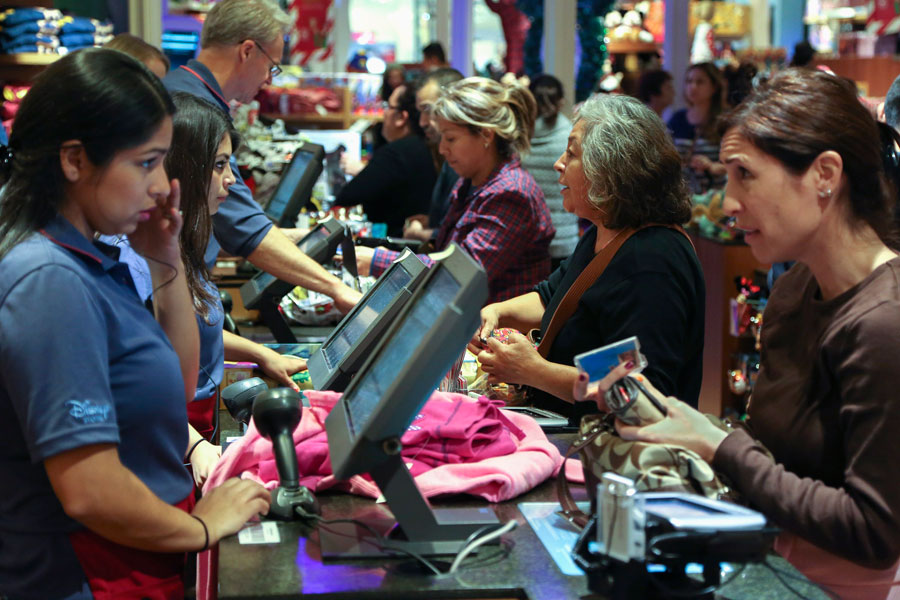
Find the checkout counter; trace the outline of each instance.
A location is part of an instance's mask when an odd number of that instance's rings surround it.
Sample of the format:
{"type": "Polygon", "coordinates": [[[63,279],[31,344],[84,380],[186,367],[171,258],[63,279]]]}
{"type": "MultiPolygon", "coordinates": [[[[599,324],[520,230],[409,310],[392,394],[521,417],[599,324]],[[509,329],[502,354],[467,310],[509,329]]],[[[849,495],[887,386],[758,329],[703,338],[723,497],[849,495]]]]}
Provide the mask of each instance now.
{"type": "MultiPolygon", "coordinates": [[[[342,598],[415,599],[464,598],[471,600],[486,598],[526,598],[534,600],[561,600],[603,596],[590,596],[585,575],[567,575],[562,572],[520,510],[519,504],[557,502],[554,481],[548,480],[523,496],[502,503],[489,505],[501,521],[516,520],[520,527],[504,535],[501,547],[493,546],[477,556],[471,556],[454,575],[432,576],[412,558],[370,559],[323,563],[317,534],[298,522],[273,522],[280,538],[280,542],[242,544],[235,535],[220,542],[218,560],[218,598],[223,599],[277,598],[342,598]]],[[[767,565],[753,564],[724,577],[725,582],[715,597],[737,600],[780,600],[788,598],[828,599],[827,595],[809,582],[783,559],[773,554],[767,558],[767,565]]],[[[380,516],[391,517],[387,507],[370,499],[343,493],[319,494],[324,519],[359,518],[371,521],[380,516]]],[[[434,502],[437,507],[485,506],[484,500],[460,496],[434,502]]],[[[563,452],[567,450],[575,434],[550,434],[550,440],[563,452]]],[[[575,488],[576,500],[586,500],[585,490],[575,488]]]]}
{"type": "MultiPolygon", "coordinates": [[[[396,520],[408,538],[390,541],[396,547],[426,555],[442,571],[447,571],[453,554],[493,526],[515,520],[518,527],[502,535],[499,545],[484,545],[466,559],[454,574],[435,575],[406,553],[389,552],[387,556],[352,558],[333,552],[335,541],[356,540],[341,524],[310,521],[264,521],[226,539],[204,559],[201,572],[210,576],[209,588],[218,590],[218,598],[465,598],[471,600],[485,598],[576,599],[591,595],[587,578],[569,556],[578,532],[555,513],[559,509],[554,481],[546,481],[517,498],[492,505],[473,497],[454,496],[426,503],[401,459],[399,439],[480,321],[477,309],[487,297],[486,275],[469,257],[451,247],[425,274],[387,330],[377,332],[378,344],[362,353],[367,357],[325,420],[332,472],[341,479],[368,472],[384,494],[386,504],[343,493],[322,493],[318,500],[324,521],[354,519],[384,533],[396,520]],[[472,514],[492,512],[490,522],[472,514]],[[434,514],[454,515],[434,521],[434,514]]],[[[274,504],[272,513],[292,515],[291,495],[300,490],[293,453],[290,435],[299,422],[299,396],[289,400],[289,390],[267,390],[253,404],[254,421],[265,438],[278,429],[275,456],[282,485],[272,497],[285,500],[274,504]],[[292,426],[269,427],[276,414],[292,426]],[[274,509],[283,503],[287,512],[274,509]]],[[[828,598],[780,557],[768,555],[764,563],[731,566],[716,594],[721,599],[828,598]]],[[[388,315],[387,305],[367,307],[378,294],[373,292],[357,313],[366,315],[364,329],[375,331],[373,313],[388,315]]],[[[550,440],[564,455],[576,433],[551,433],[550,440]]],[[[223,435],[237,428],[224,419],[223,435]]],[[[409,273],[407,286],[418,279],[409,273]]],[[[575,501],[587,499],[583,490],[575,501]]]]}

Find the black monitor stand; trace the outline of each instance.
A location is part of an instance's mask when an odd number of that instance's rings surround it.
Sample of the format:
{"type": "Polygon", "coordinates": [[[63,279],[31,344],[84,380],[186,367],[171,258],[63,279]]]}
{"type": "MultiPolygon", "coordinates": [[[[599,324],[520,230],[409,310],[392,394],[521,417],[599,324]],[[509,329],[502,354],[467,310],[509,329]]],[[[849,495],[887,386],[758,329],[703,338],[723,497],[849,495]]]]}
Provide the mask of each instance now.
{"type": "Polygon", "coordinates": [[[370,527],[382,535],[384,539],[379,539],[365,527],[352,523],[338,523],[318,526],[318,533],[323,560],[335,560],[351,558],[394,557],[410,552],[422,555],[452,555],[458,553],[472,534],[484,528],[499,525],[496,515],[487,505],[480,508],[433,508],[422,495],[399,453],[399,441],[385,441],[387,450],[398,449],[369,473],[381,491],[396,520],[363,521],[370,527]]]}
{"type": "Polygon", "coordinates": [[[261,321],[268,327],[277,343],[290,344],[299,342],[298,341],[287,320],[280,310],[280,298],[273,295],[263,298],[257,307],[261,321]]]}

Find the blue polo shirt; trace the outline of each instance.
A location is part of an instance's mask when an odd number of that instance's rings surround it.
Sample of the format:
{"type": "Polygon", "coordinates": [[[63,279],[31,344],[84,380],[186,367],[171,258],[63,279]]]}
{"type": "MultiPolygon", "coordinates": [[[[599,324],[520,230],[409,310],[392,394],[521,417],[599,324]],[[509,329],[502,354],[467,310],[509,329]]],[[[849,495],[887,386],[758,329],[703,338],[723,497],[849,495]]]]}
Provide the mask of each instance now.
{"type": "Polygon", "coordinates": [[[91,444],[117,444],[121,462],[165,502],[173,504],[183,500],[192,490],[192,480],[181,462],[188,443],[183,381],[177,356],[166,336],[137,295],[126,265],[107,257],[108,246],[92,243],[59,215],[40,233],[35,233],[11,250],[0,262],[0,441],[0,482],[0,593],[13,598],[91,598],[82,572],[66,535],[81,526],[66,516],[49,483],[42,461],[61,453],[91,444]]]}
{"type": "Polygon", "coordinates": [[[215,300],[209,311],[208,322],[198,314],[196,315],[200,337],[200,357],[197,389],[195,395],[196,400],[206,399],[213,396],[223,379],[224,373],[225,350],[223,334],[224,318],[224,309],[219,294],[218,288],[211,281],[205,281],[204,285],[208,291],[212,293],[215,300]]]}
{"type": "MultiPolygon", "coordinates": [[[[223,333],[224,311],[217,286],[208,280],[203,285],[215,297],[208,316],[209,323],[198,314],[196,315],[200,338],[200,356],[198,381],[194,400],[205,400],[214,395],[224,376],[224,367],[225,353],[223,333]]],[[[148,265],[145,259],[133,250],[126,235],[100,235],[98,241],[118,248],[120,252],[118,260],[127,265],[139,297],[144,302],[152,296],[152,281],[148,265]]]]}
{"type": "MultiPolygon", "coordinates": [[[[256,249],[273,225],[272,221],[267,217],[258,203],[254,200],[251,192],[239,173],[236,159],[232,155],[231,166],[235,181],[230,188],[228,197],[213,217],[214,234],[210,238],[205,257],[208,266],[213,266],[220,247],[230,254],[247,257],[256,249]]],[[[192,94],[217,106],[230,118],[229,106],[219,85],[209,69],[197,60],[190,60],[185,67],[173,68],[162,81],[170,92],[183,92],[192,94]]]]}

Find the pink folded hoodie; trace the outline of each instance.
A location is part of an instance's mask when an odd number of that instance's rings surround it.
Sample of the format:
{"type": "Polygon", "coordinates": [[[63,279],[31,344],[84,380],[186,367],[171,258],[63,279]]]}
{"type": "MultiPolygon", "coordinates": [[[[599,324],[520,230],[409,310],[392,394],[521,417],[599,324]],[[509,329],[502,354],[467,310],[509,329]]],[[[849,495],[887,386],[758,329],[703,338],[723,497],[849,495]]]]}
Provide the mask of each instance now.
{"type": "MultiPolygon", "coordinates": [[[[402,437],[404,459],[425,498],[446,494],[465,493],[481,497],[491,502],[507,500],[528,491],[556,473],[562,464],[562,456],[530,416],[500,411],[502,403],[482,397],[476,400],[460,394],[435,392],[402,437]]],[[[355,476],[347,481],[338,481],[331,473],[324,420],[341,396],[337,392],[304,391],[312,406],[302,409],[302,420],[293,433],[301,483],[314,491],[334,488],[369,497],[378,497],[381,493],[368,476],[355,476]]],[[[270,440],[262,438],[252,422],[246,434],[228,447],[204,486],[205,492],[236,476],[259,482],[270,490],[278,485],[278,478],[270,440]]]]}

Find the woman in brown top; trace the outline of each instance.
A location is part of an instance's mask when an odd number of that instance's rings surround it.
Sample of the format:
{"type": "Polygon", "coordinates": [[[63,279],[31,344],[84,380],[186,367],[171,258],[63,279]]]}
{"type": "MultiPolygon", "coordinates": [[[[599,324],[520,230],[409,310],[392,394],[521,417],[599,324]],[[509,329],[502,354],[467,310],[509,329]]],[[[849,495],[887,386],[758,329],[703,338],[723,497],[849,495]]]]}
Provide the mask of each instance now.
{"type": "MultiPolygon", "coordinates": [[[[791,69],[777,76],[724,118],[720,158],[729,170],[724,209],[736,222],[760,262],[795,260],[799,263],[777,281],[764,314],[760,371],[749,409],[749,434],[741,429],[726,435],[683,402],[668,398],[669,414],[662,422],[646,427],[618,426],[624,438],[679,444],[695,450],[729,478],[745,499],[784,531],[775,548],[807,576],[843,598],[887,598],[896,577],[900,555],[900,473],[897,466],[900,437],[900,261],[893,247],[892,197],[881,162],[877,124],[843,81],[826,73],[791,69]],[[775,458],[774,462],[762,451],[765,446],[775,458]]],[[[599,385],[601,391],[624,373],[615,372],[599,385]]]]}

